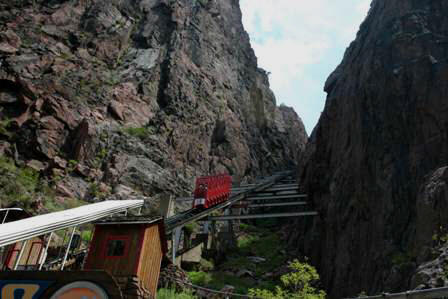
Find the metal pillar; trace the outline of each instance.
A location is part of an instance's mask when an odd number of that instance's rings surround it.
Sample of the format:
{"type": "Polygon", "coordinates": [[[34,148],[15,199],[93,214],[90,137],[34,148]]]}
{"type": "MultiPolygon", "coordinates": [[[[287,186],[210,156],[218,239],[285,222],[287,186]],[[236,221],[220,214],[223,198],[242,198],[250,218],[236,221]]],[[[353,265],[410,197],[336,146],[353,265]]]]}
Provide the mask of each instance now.
{"type": "Polygon", "coordinates": [[[26,240],[22,242],[22,246],[18,255],[15,262],[13,270],[17,270],[18,267],[24,251],[27,244],[28,240],[26,240]]]}
{"type": "Polygon", "coordinates": [[[41,270],[46,260],[47,256],[48,249],[52,238],[53,236],[53,232],[51,232],[48,239],[45,249],[43,253],[43,256],[41,258],[41,262],[39,268],[39,270],[41,270]]]}
{"type": "Polygon", "coordinates": [[[2,221],[2,224],[4,224],[7,218],[9,211],[10,210],[6,210],[5,216],[4,217],[2,221]]]}
{"type": "Polygon", "coordinates": [[[217,248],[217,240],[216,236],[217,230],[216,225],[216,221],[211,221],[211,249],[213,250],[217,248]]]}
{"type": "Polygon", "coordinates": [[[67,248],[60,270],[63,270],[69,253],[71,244],[76,228],[76,226],[74,226],[72,231],[67,248]]]}
{"type": "Polygon", "coordinates": [[[182,230],[182,227],[177,227],[179,228],[175,228],[172,233],[172,260],[173,264],[175,264],[176,254],[180,241],[181,234],[182,230]]]}

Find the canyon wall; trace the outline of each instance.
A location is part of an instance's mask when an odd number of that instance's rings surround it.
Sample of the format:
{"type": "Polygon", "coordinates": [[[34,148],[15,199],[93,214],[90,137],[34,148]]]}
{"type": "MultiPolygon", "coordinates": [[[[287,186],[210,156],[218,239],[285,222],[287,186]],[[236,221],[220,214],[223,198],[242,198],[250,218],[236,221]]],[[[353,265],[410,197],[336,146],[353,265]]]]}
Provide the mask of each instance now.
{"type": "Polygon", "coordinates": [[[445,262],[443,250],[435,248],[446,238],[447,218],[446,167],[448,163],[448,2],[441,0],[373,0],[370,10],[355,39],[346,51],[342,62],[326,81],[325,90],[328,94],[324,110],[312,134],[305,154],[306,166],[300,175],[306,190],[320,216],[312,220],[300,220],[294,232],[293,245],[317,264],[324,285],[333,299],[356,295],[365,290],[368,294],[404,290],[417,287],[444,285],[446,281],[444,266],[436,262],[445,262]],[[428,260],[433,270],[429,271],[428,260]]]}
{"type": "Polygon", "coordinates": [[[87,199],[99,194],[104,197],[113,193],[128,194],[132,192],[147,195],[167,194],[187,194],[196,175],[228,172],[237,180],[251,179],[253,176],[296,167],[297,160],[308,139],[302,121],[292,109],[278,105],[269,86],[267,72],[257,67],[257,60],[241,21],[242,17],[238,1],[191,0],[111,0],[19,0],[11,1],[1,0],[0,7],[0,152],[15,159],[16,164],[30,166],[49,179],[55,187],[59,197],[87,199]]]}

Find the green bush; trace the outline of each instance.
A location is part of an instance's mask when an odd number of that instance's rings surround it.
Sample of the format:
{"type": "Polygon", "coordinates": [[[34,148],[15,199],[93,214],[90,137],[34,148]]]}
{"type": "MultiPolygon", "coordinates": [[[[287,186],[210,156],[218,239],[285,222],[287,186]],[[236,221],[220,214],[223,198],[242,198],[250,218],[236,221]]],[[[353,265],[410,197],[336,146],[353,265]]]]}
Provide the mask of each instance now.
{"type": "Polygon", "coordinates": [[[254,281],[251,279],[243,277],[238,277],[235,275],[228,274],[223,272],[203,272],[193,271],[187,273],[189,277],[193,284],[205,287],[212,289],[218,290],[222,289],[225,285],[231,285],[235,287],[235,293],[248,293],[249,288],[253,287],[254,281]]]}
{"type": "Polygon", "coordinates": [[[197,299],[197,297],[193,295],[190,291],[185,291],[181,293],[177,293],[174,289],[159,289],[157,293],[157,298],[160,299],[197,299]]]}
{"type": "Polygon", "coordinates": [[[154,134],[154,128],[150,127],[128,127],[123,130],[126,134],[142,139],[143,139],[148,136],[154,134]]]}
{"type": "Polygon", "coordinates": [[[17,167],[13,161],[5,157],[0,157],[0,193],[2,196],[2,206],[14,202],[20,202],[24,207],[28,207],[33,198],[37,197],[39,190],[39,176],[37,172],[30,168],[22,167],[17,167]]]}
{"type": "Polygon", "coordinates": [[[203,258],[201,258],[199,268],[203,271],[212,271],[214,269],[214,265],[213,261],[209,261],[203,258]]]}
{"type": "Polygon", "coordinates": [[[315,268],[306,263],[302,263],[297,260],[295,260],[289,264],[289,267],[293,272],[281,276],[281,280],[282,286],[276,286],[275,291],[272,291],[264,289],[249,289],[249,295],[265,299],[322,299],[326,297],[326,293],[324,291],[316,289],[313,284],[319,281],[319,276],[315,268]]]}
{"type": "Polygon", "coordinates": [[[188,272],[188,276],[193,284],[197,285],[204,286],[208,285],[212,280],[212,274],[204,272],[194,271],[190,272],[188,272]]]}

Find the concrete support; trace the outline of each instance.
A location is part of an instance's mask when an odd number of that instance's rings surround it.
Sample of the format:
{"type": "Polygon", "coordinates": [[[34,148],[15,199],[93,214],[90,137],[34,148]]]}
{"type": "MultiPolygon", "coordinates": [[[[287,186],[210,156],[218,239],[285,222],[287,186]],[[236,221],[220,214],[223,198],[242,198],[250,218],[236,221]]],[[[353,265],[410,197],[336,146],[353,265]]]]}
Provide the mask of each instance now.
{"type": "Polygon", "coordinates": [[[173,196],[170,196],[166,198],[161,200],[160,205],[160,211],[162,216],[166,219],[174,215],[174,201],[172,197],[173,196]]]}

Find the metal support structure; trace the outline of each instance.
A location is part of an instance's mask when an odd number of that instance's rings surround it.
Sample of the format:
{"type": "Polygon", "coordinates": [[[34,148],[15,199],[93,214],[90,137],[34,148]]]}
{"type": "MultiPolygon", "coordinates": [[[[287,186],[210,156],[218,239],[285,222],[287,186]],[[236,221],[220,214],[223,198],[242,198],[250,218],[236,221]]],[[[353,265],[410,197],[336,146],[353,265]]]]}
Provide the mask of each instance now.
{"type": "Polygon", "coordinates": [[[219,246],[217,246],[216,233],[217,235],[216,221],[212,221],[211,224],[211,240],[210,249],[214,250],[215,249],[219,246]]]}
{"type": "Polygon", "coordinates": [[[297,206],[303,206],[309,204],[306,202],[283,202],[281,203],[266,203],[260,204],[238,203],[232,206],[232,208],[253,208],[272,207],[278,207],[297,206]]]}
{"type": "Polygon", "coordinates": [[[175,265],[176,253],[178,250],[178,248],[180,241],[182,229],[182,227],[176,227],[172,232],[172,261],[175,265]]]}
{"type": "Polygon", "coordinates": [[[171,233],[174,228],[185,225],[191,222],[196,221],[200,219],[205,218],[209,215],[214,211],[226,208],[236,202],[240,201],[244,199],[252,193],[261,191],[266,189],[274,185],[279,181],[288,175],[291,171],[284,172],[278,173],[268,178],[261,181],[252,188],[241,192],[237,194],[232,194],[228,200],[222,203],[216,205],[205,210],[191,209],[177,215],[170,217],[165,220],[165,230],[167,234],[171,233]]]}
{"type": "Polygon", "coordinates": [[[22,242],[22,246],[19,252],[19,254],[18,254],[14,264],[13,270],[17,270],[18,267],[23,254],[25,249],[28,242],[28,240],[26,240],[22,242]]]}
{"type": "Polygon", "coordinates": [[[48,239],[44,252],[43,251],[43,256],[41,258],[41,262],[39,266],[39,270],[41,270],[46,260],[47,256],[48,249],[52,238],[53,236],[53,232],[51,232],[48,239]]]}
{"type": "Polygon", "coordinates": [[[218,216],[210,216],[206,218],[207,220],[216,221],[223,221],[239,219],[249,219],[270,218],[292,217],[314,216],[318,216],[318,212],[312,211],[310,212],[302,212],[280,213],[263,214],[245,215],[240,215],[218,216]]]}
{"type": "Polygon", "coordinates": [[[68,256],[70,250],[71,244],[76,228],[76,227],[77,226],[73,227],[72,231],[67,248],[61,267],[61,271],[63,270],[68,256]]]}
{"type": "Polygon", "coordinates": [[[246,200],[268,200],[287,199],[306,198],[309,196],[306,194],[295,194],[293,195],[287,195],[261,196],[251,196],[244,199],[246,200]]]}

